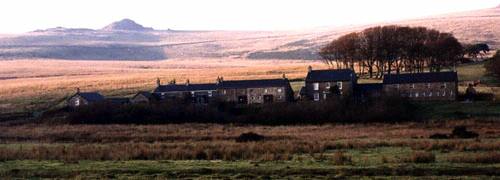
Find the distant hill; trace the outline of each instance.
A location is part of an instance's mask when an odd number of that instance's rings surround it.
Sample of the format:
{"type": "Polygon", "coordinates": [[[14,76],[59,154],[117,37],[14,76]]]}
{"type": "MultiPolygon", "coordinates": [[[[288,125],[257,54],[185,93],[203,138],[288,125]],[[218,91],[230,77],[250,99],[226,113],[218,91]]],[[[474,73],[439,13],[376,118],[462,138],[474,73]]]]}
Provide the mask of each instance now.
{"type": "Polygon", "coordinates": [[[500,7],[481,10],[448,14],[403,21],[344,27],[324,27],[298,31],[190,31],[156,30],[141,25],[130,19],[126,19],[112,23],[104,28],[95,30],[81,28],[75,29],[59,27],[43,30],[39,30],[24,34],[16,35],[0,36],[0,59],[41,58],[77,60],[163,60],[169,58],[236,58],[259,59],[302,59],[309,60],[320,59],[316,52],[324,45],[342,35],[355,31],[360,31],[371,26],[391,25],[423,26],[454,34],[463,43],[486,43],[496,49],[500,48],[500,7]]]}
{"type": "Polygon", "coordinates": [[[102,30],[109,31],[152,31],[155,29],[151,28],[147,28],[139,24],[132,20],[128,19],[123,19],[123,20],[111,23],[111,24],[103,28],[102,30]]]}

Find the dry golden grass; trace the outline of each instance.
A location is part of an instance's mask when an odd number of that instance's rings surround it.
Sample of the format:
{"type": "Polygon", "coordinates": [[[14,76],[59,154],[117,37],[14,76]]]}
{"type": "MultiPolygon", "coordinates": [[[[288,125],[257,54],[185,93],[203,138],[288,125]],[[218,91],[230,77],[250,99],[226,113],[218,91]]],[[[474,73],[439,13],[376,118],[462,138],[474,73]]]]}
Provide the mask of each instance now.
{"type": "Polygon", "coordinates": [[[0,83],[0,112],[30,110],[53,106],[63,98],[74,93],[77,86],[84,91],[101,91],[104,95],[119,96],[131,95],[140,90],[152,90],[156,82],[156,78],[160,78],[164,84],[172,79],[176,79],[178,83],[184,83],[188,78],[193,83],[205,83],[214,82],[217,76],[223,76],[226,80],[249,79],[281,78],[284,72],[290,78],[304,78],[307,71],[307,66],[311,65],[316,68],[327,68],[322,62],[310,61],[276,60],[254,61],[238,59],[173,59],[162,61],[74,61],[52,60],[26,60],[0,61],[0,83]]]}
{"type": "MultiPolygon", "coordinates": [[[[401,160],[405,162],[417,163],[424,162],[430,163],[435,160],[431,151],[453,152],[459,154],[479,151],[496,153],[500,146],[497,140],[500,134],[497,128],[499,121],[472,120],[440,122],[424,124],[420,123],[404,123],[395,125],[385,124],[374,124],[306,126],[243,126],[212,124],[181,124],[159,125],[63,125],[29,124],[13,126],[0,126],[0,160],[18,160],[27,159],[72,161],[85,160],[134,160],[138,159],[151,160],[190,160],[195,159],[218,160],[286,160],[307,154],[318,160],[328,159],[324,155],[334,152],[329,159],[336,165],[346,165],[351,164],[356,156],[351,156],[353,151],[366,150],[378,148],[391,148],[395,150],[404,148],[416,152],[407,159],[405,155],[401,160]],[[448,132],[458,125],[467,125],[470,130],[474,130],[480,134],[480,139],[450,139],[436,140],[427,138],[430,134],[448,132]],[[238,142],[237,138],[243,133],[254,132],[265,137],[262,141],[238,142]]],[[[471,160],[455,160],[459,161],[473,161],[471,160]]]]}

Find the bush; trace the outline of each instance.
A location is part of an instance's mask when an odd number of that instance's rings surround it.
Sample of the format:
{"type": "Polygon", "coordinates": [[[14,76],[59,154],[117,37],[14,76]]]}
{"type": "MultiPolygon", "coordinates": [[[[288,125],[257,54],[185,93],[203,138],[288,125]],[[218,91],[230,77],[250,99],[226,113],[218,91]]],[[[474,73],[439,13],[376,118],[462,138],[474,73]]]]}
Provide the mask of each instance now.
{"type": "Polygon", "coordinates": [[[465,138],[463,139],[472,138],[477,138],[479,136],[478,133],[472,131],[468,131],[466,127],[464,126],[456,126],[452,132],[452,135],[450,136],[457,138],[465,138]]]}
{"type": "Polygon", "coordinates": [[[404,158],[403,161],[409,163],[431,163],[435,162],[436,159],[434,154],[430,152],[420,151],[416,151],[418,152],[413,152],[408,158],[404,158]]]}
{"type": "Polygon", "coordinates": [[[428,138],[433,139],[448,139],[450,138],[449,135],[445,134],[437,133],[432,135],[428,138]]]}
{"type": "Polygon", "coordinates": [[[500,51],[497,51],[495,55],[490,59],[489,60],[485,65],[486,70],[491,73],[497,76],[500,76],[500,51]]]}
{"type": "Polygon", "coordinates": [[[477,154],[473,155],[461,156],[457,156],[448,158],[448,161],[454,163],[476,163],[493,164],[500,163],[500,153],[498,152],[488,152],[490,153],[477,154]]]}
{"type": "Polygon", "coordinates": [[[242,133],[237,139],[236,137],[236,142],[245,142],[256,141],[260,141],[264,139],[265,137],[261,135],[251,132],[247,132],[249,133],[242,133]]]}
{"type": "Polygon", "coordinates": [[[334,153],[331,160],[336,165],[347,165],[352,164],[352,157],[348,155],[344,154],[344,152],[340,151],[338,151],[334,153]]]}

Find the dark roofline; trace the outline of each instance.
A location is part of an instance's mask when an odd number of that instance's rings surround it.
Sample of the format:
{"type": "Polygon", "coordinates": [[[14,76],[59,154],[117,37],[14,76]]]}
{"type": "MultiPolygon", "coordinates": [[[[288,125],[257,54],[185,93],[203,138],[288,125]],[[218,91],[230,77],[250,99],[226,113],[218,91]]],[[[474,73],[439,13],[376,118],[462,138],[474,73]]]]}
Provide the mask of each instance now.
{"type": "Polygon", "coordinates": [[[287,78],[279,78],[275,79],[267,79],[247,80],[231,80],[227,81],[225,80],[218,84],[220,88],[225,89],[229,89],[248,88],[252,88],[273,87],[282,87],[287,86],[291,87],[290,82],[287,78]]]}
{"type": "Polygon", "coordinates": [[[306,82],[321,82],[340,81],[350,81],[356,78],[356,74],[354,70],[350,69],[325,69],[321,70],[313,70],[309,71],[305,79],[306,82]]]}
{"type": "Polygon", "coordinates": [[[73,95],[68,98],[70,99],[76,96],[79,96],[86,100],[90,102],[98,101],[102,101],[106,99],[105,98],[103,95],[96,91],[92,92],[77,92],[73,95]],[[90,98],[86,95],[97,95],[97,98],[99,99],[88,99],[90,98]]]}
{"type": "Polygon", "coordinates": [[[458,76],[457,72],[449,71],[447,72],[434,72],[414,73],[394,74],[384,75],[383,80],[383,84],[398,84],[419,83],[425,83],[446,82],[454,82],[458,81],[458,76]]]}
{"type": "Polygon", "coordinates": [[[175,84],[161,85],[156,87],[153,91],[153,93],[172,92],[184,92],[197,91],[201,91],[216,90],[217,88],[217,84],[213,83],[208,83],[204,84],[175,84]]]}

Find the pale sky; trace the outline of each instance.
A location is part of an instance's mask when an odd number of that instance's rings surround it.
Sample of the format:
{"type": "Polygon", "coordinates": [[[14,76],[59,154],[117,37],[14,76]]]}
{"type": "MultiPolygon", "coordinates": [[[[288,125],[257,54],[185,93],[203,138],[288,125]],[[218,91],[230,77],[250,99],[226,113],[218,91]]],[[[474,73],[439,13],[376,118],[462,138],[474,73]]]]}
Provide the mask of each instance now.
{"type": "Polygon", "coordinates": [[[494,7],[500,4],[500,0],[0,0],[0,33],[18,33],[60,26],[74,28],[89,28],[98,29],[114,21],[129,18],[145,26],[157,29],[198,30],[294,30],[326,26],[340,26],[399,20],[460,11],[464,11],[494,7]]]}

